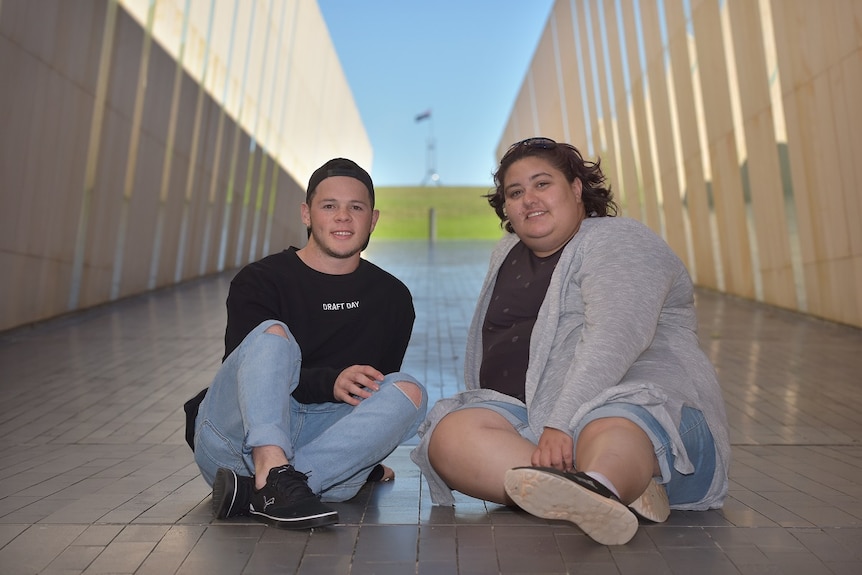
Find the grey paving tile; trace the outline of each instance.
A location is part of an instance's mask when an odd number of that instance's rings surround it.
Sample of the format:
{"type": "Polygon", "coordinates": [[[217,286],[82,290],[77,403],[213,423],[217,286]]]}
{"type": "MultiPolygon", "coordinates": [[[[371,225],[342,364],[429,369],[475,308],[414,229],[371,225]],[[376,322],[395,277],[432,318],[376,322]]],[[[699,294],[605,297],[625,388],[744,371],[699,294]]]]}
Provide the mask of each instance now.
{"type": "Polygon", "coordinates": [[[519,526],[497,526],[494,530],[494,540],[501,572],[506,573],[565,573],[566,567],[556,539],[553,535],[553,528],[549,526],[542,528],[519,526]]]}
{"type": "Polygon", "coordinates": [[[359,531],[356,547],[353,551],[354,561],[367,563],[372,562],[415,563],[417,559],[417,544],[419,529],[417,525],[408,526],[394,525],[364,525],[359,531]]]}
{"type": "MultiPolygon", "coordinates": [[[[733,525],[739,527],[771,527],[777,525],[775,521],[737,499],[737,496],[747,498],[750,492],[738,492],[734,491],[725,501],[721,512],[723,517],[733,525]]],[[[673,518],[674,524],[676,524],[683,518],[673,518]]]]}
{"type": "MultiPolygon", "coordinates": [[[[615,549],[612,552],[614,562],[618,568],[620,575],[639,575],[666,574],[677,573],[672,570],[663,554],[656,550],[651,552],[632,552],[615,549]]],[[[682,571],[679,573],[699,573],[700,571],[696,569],[693,571],[682,571]]]]}
{"type": "Polygon", "coordinates": [[[706,549],[700,548],[675,547],[671,549],[662,550],[662,558],[666,562],[672,573],[695,573],[707,575],[736,575],[740,573],[739,568],[718,548],[706,549]]]}
{"type": "Polygon", "coordinates": [[[340,525],[331,527],[316,529],[308,533],[292,531],[279,531],[271,534],[269,529],[264,536],[278,537],[282,540],[303,542],[304,548],[303,553],[307,555],[338,555],[351,557],[356,547],[360,530],[358,526],[349,526],[340,525]]]}
{"type": "Polygon", "coordinates": [[[78,536],[87,527],[83,525],[32,525],[22,532],[14,539],[0,549],[0,564],[5,575],[12,575],[30,573],[38,573],[48,567],[78,536]]]}
{"type": "Polygon", "coordinates": [[[87,575],[129,573],[135,573],[154,548],[157,543],[152,541],[121,541],[115,540],[104,549],[83,572],[87,575]]]}
{"type": "Polygon", "coordinates": [[[27,525],[19,524],[11,524],[7,525],[0,525],[0,548],[5,547],[9,542],[13,540],[25,530],[29,527],[27,525]]]}
{"type": "Polygon", "coordinates": [[[255,546],[252,554],[242,572],[244,574],[272,574],[295,573],[303,559],[301,546],[286,546],[278,541],[259,541],[255,546]]]}
{"type": "Polygon", "coordinates": [[[81,573],[85,571],[88,567],[103,551],[104,547],[94,546],[70,545],[59,554],[41,573],[48,574],[81,573]]]}
{"type": "Polygon", "coordinates": [[[211,528],[204,533],[191,550],[176,572],[185,575],[196,575],[202,573],[221,575],[235,575],[242,572],[253,553],[263,528],[257,528],[251,531],[236,529],[211,528]]]}
{"type": "Polygon", "coordinates": [[[450,575],[458,572],[457,562],[453,560],[433,559],[425,561],[420,560],[417,566],[417,575],[450,575]]]}
{"type": "Polygon", "coordinates": [[[711,538],[709,534],[705,529],[698,527],[688,527],[667,525],[657,528],[640,530],[639,535],[648,534],[650,538],[658,548],[662,550],[680,547],[691,548],[712,549],[716,547],[715,541],[711,538]]]}
{"type": "Polygon", "coordinates": [[[443,563],[449,565],[454,565],[457,561],[457,549],[456,528],[453,524],[444,526],[420,526],[418,541],[418,559],[420,564],[428,564],[427,569],[431,569],[430,565],[443,563]]]}
{"type": "MultiPolygon", "coordinates": [[[[572,575],[617,575],[621,572],[616,565],[603,563],[589,563],[584,561],[576,563],[577,564],[568,565],[566,573],[572,575]]],[[[661,573],[658,571],[652,571],[649,573],[661,573]]]]}
{"type": "Polygon", "coordinates": [[[158,575],[177,572],[206,529],[201,526],[171,526],[159,540],[155,547],[142,563],[135,573],[138,575],[158,575]]]}

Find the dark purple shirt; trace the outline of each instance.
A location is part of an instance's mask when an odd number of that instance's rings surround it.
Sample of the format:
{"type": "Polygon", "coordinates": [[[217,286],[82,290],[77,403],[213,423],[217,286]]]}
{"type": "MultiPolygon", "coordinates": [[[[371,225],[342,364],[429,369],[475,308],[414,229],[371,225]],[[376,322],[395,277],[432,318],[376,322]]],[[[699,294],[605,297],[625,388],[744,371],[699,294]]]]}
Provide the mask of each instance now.
{"type": "Polygon", "coordinates": [[[525,402],[525,382],[528,363],[531,333],[556,265],[562,253],[562,248],[552,255],[542,258],[537,256],[520,241],[508,254],[499,271],[482,329],[483,339],[483,354],[480,372],[480,384],[482,388],[493,389],[525,402]]]}

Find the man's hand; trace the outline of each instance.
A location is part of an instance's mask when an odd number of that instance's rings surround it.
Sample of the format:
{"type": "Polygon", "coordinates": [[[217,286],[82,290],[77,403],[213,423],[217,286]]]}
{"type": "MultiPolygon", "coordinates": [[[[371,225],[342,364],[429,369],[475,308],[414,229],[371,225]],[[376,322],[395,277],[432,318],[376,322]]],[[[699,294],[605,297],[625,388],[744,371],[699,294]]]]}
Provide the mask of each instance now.
{"type": "Polygon", "coordinates": [[[384,375],[372,366],[362,365],[353,365],[343,370],[336,379],[334,386],[333,393],[336,400],[355,406],[379,390],[379,383],[384,379],[384,375]]]}
{"type": "Polygon", "coordinates": [[[533,453],[531,460],[532,466],[551,467],[563,471],[569,471],[573,470],[573,451],[574,443],[572,437],[566,432],[553,428],[546,427],[540,437],[537,449],[533,453]]]}

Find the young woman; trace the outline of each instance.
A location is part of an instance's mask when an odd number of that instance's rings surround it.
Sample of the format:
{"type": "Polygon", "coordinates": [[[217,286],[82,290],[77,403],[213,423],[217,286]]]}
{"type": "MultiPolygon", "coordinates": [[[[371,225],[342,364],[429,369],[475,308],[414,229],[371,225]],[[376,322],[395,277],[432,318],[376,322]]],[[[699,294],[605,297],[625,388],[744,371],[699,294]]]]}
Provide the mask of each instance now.
{"type": "Polygon", "coordinates": [[[437,403],[420,429],[421,442],[411,455],[426,476],[435,504],[454,504],[451,489],[488,501],[517,506],[541,518],[570,520],[600,544],[625,544],[636,534],[639,517],[663,522],[672,508],[694,510],[720,507],[726,495],[730,452],[724,405],[713,367],[698,345],[692,282],[682,262],[662,239],[636,220],[614,217],[617,209],[598,162],[585,161],[575,147],[545,138],[533,138],[511,145],[495,174],[496,189],[487,197],[508,233],[495,248],[469,333],[465,369],[466,391],[437,403]]]}

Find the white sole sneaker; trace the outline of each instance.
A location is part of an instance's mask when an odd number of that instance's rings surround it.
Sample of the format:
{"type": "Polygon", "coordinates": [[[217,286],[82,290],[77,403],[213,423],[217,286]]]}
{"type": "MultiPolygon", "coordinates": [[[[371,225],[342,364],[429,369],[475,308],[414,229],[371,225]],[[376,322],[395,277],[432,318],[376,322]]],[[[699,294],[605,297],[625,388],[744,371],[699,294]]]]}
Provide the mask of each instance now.
{"type": "Polygon", "coordinates": [[[642,495],[628,506],[638,516],[642,518],[653,522],[660,523],[666,521],[669,516],[670,511],[667,493],[665,487],[659,484],[653,479],[642,495]]]}
{"type": "Polygon", "coordinates": [[[616,499],[606,488],[582,473],[566,473],[550,468],[521,467],[507,470],[503,484],[507,493],[517,505],[532,515],[547,519],[568,521],[578,526],[590,537],[597,542],[606,545],[622,545],[631,540],[638,530],[638,521],[634,513],[616,499]],[[607,492],[610,496],[604,495],[601,491],[607,492]]]}

